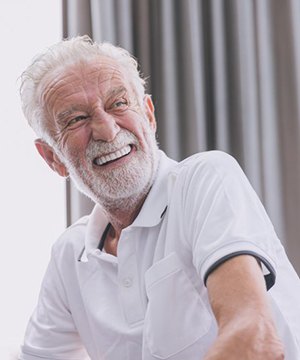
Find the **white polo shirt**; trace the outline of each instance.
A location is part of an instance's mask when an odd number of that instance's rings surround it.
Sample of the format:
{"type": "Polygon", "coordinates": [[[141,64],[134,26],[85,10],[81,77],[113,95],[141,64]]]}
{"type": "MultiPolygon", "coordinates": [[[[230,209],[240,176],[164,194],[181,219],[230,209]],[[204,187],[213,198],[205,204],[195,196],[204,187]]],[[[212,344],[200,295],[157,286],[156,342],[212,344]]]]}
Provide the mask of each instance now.
{"type": "Polygon", "coordinates": [[[54,245],[51,260],[43,282],[37,307],[28,325],[21,356],[23,360],[51,359],[62,360],[151,360],[158,359],[181,360],[201,360],[216,337],[217,325],[209,303],[205,280],[213,269],[228,258],[241,254],[251,254],[261,260],[271,302],[278,331],[286,346],[286,360],[300,360],[300,281],[289,262],[261,203],[235,160],[227,154],[217,151],[197,154],[180,163],[171,160],[160,151],[160,162],[156,180],[139,214],[133,223],[122,231],[118,246],[118,258],[97,249],[108,222],[100,207],[96,205],[91,215],[83,218],[68,229],[54,245]]]}

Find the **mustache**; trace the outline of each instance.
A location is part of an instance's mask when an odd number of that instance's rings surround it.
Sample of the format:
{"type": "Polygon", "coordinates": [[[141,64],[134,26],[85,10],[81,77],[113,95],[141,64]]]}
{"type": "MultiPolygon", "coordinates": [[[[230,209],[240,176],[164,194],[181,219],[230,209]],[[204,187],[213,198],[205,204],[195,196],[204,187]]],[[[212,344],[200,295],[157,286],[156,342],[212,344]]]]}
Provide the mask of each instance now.
{"type": "Polygon", "coordinates": [[[101,140],[95,141],[91,141],[88,146],[86,150],[86,155],[88,159],[93,159],[97,156],[101,156],[101,155],[116,151],[122,148],[127,145],[135,145],[138,149],[139,143],[137,137],[129,131],[122,128],[113,141],[107,142],[101,140]]]}

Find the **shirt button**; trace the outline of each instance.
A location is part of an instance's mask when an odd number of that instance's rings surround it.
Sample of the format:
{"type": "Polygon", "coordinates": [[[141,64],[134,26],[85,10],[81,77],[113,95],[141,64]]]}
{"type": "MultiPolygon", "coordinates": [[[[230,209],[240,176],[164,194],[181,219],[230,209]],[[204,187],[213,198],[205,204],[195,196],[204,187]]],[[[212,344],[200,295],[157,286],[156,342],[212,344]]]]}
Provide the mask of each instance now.
{"type": "Polygon", "coordinates": [[[122,282],[123,286],[128,288],[132,286],[133,281],[131,277],[125,277],[127,278],[123,278],[122,282]]]}

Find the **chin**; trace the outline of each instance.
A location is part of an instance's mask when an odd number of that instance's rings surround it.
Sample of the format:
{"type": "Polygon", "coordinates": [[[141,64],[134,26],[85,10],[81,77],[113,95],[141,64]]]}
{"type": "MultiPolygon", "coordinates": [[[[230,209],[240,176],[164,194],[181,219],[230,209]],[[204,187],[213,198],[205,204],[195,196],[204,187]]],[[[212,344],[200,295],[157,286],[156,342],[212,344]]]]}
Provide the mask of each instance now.
{"type": "Polygon", "coordinates": [[[134,155],[129,163],[124,166],[114,168],[109,171],[97,172],[93,168],[89,169],[84,168],[79,164],[70,171],[71,177],[79,191],[83,193],[94,201],[102,205],[115,203],[117,204],[126,201],[137,199],[147,195],[154,181],[158,164],[158,147],[152,149],[153,151],[147,154],[143,152],[134,155]]]}

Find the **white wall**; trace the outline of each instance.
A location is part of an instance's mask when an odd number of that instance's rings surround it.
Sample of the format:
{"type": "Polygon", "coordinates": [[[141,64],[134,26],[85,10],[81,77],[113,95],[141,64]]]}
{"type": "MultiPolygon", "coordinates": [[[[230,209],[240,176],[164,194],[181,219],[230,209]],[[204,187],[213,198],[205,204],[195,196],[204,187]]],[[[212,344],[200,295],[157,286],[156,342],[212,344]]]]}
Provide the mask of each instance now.
{"type": "Polygon", "coordinates": [[[65,185],[64,180],[52,172],[39,156],[33,145],[34,134],[27,125],[20,108],[17,79],[35,54],[51,44],[60,40],[62,35],[61,0],[5,0],[0,2],[0,32],[1,36],[0,85],[0,107],[1,111],[0,122],[1,126],[0,137],[0,219],[1,224],[0,271],[0,359],[10,359],[10,349],[19,345],[22,341],[27,321],[36,303],[40,284],[49,258],[50,250],[52,244],[65,227],[66,220],[65,211],[65,185]]]}

